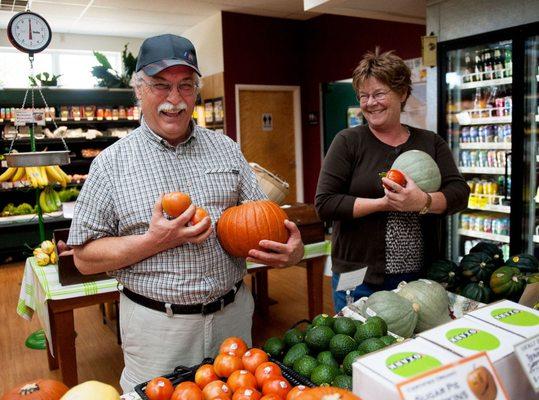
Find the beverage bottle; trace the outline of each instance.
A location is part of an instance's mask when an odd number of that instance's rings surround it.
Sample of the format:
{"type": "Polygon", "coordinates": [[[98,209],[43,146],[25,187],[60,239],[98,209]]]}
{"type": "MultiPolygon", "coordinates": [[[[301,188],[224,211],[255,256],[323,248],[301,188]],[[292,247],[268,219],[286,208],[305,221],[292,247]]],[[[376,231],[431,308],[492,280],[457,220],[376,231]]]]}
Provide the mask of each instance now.
{"type": "Polygon", "coordinates": [[[511,77],[512,75],[512,51],[510,47],[505,48],[505,56],[504,65],[505,69],[504,73],[504,77],[511,77]]]}
{"type": "Polygon", "coordinates": [[[470,127],[463,127],[461,133],[461,137],[460,142],[462,143],[466,143],[470,142],[470,127]]]}
{"type": "Polygon", "coordinates": [[[503,78],[503,70],[504,66],[501,51],[498,47],[494,51],[494,78],[496,79],[503,78]]]}
{"type": "Polygon", "coordinates": [[[474,73],[473,80],[475,81],[479,81],[483,79],[482,77],[483,67],[483,62],[479,50],[475,50],[474,67],[474,73]]]}
{"type": "Polygon", "coordinates": [[[476,88],[474,99],[472,117],[476,118],[481,117],[482,101],[481,94],[481,90],[480,88],[476,88]]]}
{"type": "Polygon", "coordinates": [[[498,90],[497,86],[493,86],[487,91],[487,95],[488,97],[486,102],[487,104],[488,113],[487,117],[491,117],[495,115],[496,115],[496,104],[495,100],[497,96],[498,90]]]}
{"type": "Polygon", "coordinates": [[[473,143],[479,142],[478,131],[478,130],[477,126],[471,126],[470,129],[470,139],[469,141],[473,143]]]}
{"type": "Polygon", "coordinates": [[[484,78],[485,80],[489,80],[493,79],[493,75],[494,66],[491,54],[490,49],[486,49],[483,53],[484,71],[484,78]]]}
{"type": "Polygon", "coordinates": [[[466,83],[471,81],[471,75],[474,71],[474,67],[472,62],[470,53],[466,51],[465,55],[464,64],[463,78],[463,82],[466,83]]]}
{"type": "Polygon", "coordinates": [[[512,107],[512,96],[506,96],[504,99],[504,115],[509,116],[511,115],[512,107]]]}

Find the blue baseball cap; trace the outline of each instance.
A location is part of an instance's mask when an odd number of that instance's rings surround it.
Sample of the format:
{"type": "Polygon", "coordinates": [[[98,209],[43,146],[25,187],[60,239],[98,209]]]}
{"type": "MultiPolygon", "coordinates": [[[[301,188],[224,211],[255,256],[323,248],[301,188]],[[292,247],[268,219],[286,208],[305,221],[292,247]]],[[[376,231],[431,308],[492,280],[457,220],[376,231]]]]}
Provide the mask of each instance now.
{"type": "Polygon", "coordinates": [[[183,37],[171,34],[165,34],[145,39],[141,46],[137,60],[136,68],[136,72],[143,70],[146,75],[153,76],[167,68],[178,65],[184,65],[190,67],[201,77],[201,74],[198,68],[196,52],[192,42],[183,37]]]}

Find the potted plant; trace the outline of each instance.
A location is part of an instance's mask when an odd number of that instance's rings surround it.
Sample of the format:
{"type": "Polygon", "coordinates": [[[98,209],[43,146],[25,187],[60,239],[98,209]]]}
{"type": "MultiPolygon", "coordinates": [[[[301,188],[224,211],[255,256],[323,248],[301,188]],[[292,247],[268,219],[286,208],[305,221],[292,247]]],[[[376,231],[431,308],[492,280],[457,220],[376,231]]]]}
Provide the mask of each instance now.
{"type": "Polygon", "coordinates": [[[58,78],[62,75],[56,75],[52,74],[52,75],[47,72],[42,72],[44,73],[39,73],[34,76],[28,76],[30,83],[31,86],[52,87],[58,86],[58,78]]]}
{"type": "Polygon", "coordinates": [[[96,77],[98,81],[97,87],[120,88],[129,88],[131,77],[136,67],[136,57],[134,57],[132,53],[127,51],[127,43],[122,52],[122,57],[123,73],[120,73],[114,70],[111,65],[106,56],[99,52],[95,51],[93,53],[100,65],[92,67],[92,75],[96,77]]]}

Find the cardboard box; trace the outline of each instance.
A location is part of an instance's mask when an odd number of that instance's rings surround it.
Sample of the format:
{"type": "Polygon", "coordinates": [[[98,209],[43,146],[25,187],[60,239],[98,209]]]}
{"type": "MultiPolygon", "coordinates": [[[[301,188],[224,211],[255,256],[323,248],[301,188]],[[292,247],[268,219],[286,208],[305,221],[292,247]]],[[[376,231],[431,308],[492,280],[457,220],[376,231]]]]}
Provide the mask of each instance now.
{"type": "Polygon", "coordinates": [[[398,400],[399,396],[396,388],[397,384],[419,374],[461,359],[458,355],[433,344],[421,338],[407,340],[403,342],[362,357],[353,364],[353,392],[364,400],[398,400]]]}
{"type": "Polygon", "coordinates": [[[493,325],[525,338],[530,338],[539,334],[539,311],[533,309],[509,300],[502,300],[481,308],[468,314],[468,317],[476,318],[493,325]]]}
{"type": "Polygon", "coordinates": [[[522,336],[519,336],[475,318],[464,316],[464,317],[421,333],[417,335],[462,357],[466,357],[482,351],[486,352],[504,383],[511,399],[532,399],[537,398],[514,352],[514,346],[524,340],[522,336]]]}

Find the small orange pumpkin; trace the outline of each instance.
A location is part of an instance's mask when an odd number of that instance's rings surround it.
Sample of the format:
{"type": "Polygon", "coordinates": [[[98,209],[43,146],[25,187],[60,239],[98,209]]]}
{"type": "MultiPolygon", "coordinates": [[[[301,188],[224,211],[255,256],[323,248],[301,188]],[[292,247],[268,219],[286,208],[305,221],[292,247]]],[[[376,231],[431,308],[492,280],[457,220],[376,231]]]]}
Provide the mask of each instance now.
{"type": "Polygon", "coordinates": [[[288,218],[285,212],[275,203],[269,200],[261,200],[248,202],[238,206],[231,207],[224,211],[219,220],[217,226],[217,235],[223,248],[232,256],[246,258],[250,249],[264,250],[259,246],[259,242],[264,239],[282,243],[286,243],[289,237],[289,233],[284,224],[284,220],[288,218]]]}
{"type": "Polygon", "coordinates": [[[39,379],[16,387],[4,394],[1,400],[59,400],[69,389],[66,385],[59,381],[46,379],[39,379]]]}

